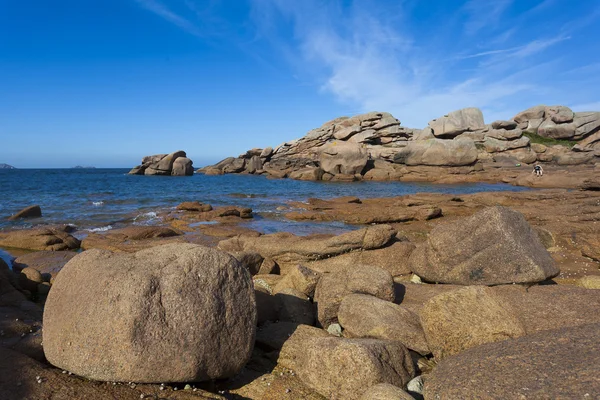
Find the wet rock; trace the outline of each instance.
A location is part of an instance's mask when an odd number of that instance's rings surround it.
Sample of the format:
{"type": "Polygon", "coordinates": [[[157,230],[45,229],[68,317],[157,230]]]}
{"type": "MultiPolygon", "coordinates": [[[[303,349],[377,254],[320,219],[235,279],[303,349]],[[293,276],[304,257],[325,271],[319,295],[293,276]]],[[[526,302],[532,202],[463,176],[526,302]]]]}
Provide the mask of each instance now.
{"type": "Polygon", "coordinates": [[[539,282],[558,275],[559,270],[532,227],[527,222],[521,213],[499,206],[487,208],[470,217],[451,224],[438,225],[430,233],[426,242],[419,245],[410,258],[411,269],[422,278],[431,282],[449,283],[465,285],[493,285],[511,283],[539,282]]]}
{"type": "Polygon", "coordinates": [[[234,376],[242,368],[249,358],[253,347],[256,322],[255,296],[250,274],[233,257],[213,249],[189,244],[173,244],[144,250],[134,254],[89,250],[72,259],[63,269],[56,279],[45,306],[43,341],[47,359],[54,365],[91,379],[112,381],[155,382],[193,382],[234,376]]]}
{"type": "Polygon", "coordinates": [[[595,394],[600,392],[600,379],[598,379],[598,365],[600,365],[600,324],[590,324],[577,327],[547,331],[497,343],[491,343],[470,349],[453,357],[449,357],[441,362],[425,382],[424,399],[452,398],[510,399],[554,399],[563,398],[592,399],[595,394]]]}
{"type": "Polygon", "coordinates": [[[53,227],[51,228],[39,228],[0,232],[0,246],[10,247],[22,249],[37,250],[42,250],[57,251],[78,249],[80,246],[80,241],[68,233],[70,229],[66,227],[53,227]]]}
{"type": "Polygon", "coordinates": [[[212,206],[210,204],[206,204],[196,201],[191,201],[189,202],[184,202],[180,203],[177,207],[178,210],[187,211],[203,212],[207,212],[213,210],[212,206]]]}
{"type": "Polygon", "coordinates": [[[34,205],[25,208],[18,212],[8,218],[10,220],[15,220],[27,218],[35,218],[42,217],[42,213],[41,209],[39,205],[34,205]]]}

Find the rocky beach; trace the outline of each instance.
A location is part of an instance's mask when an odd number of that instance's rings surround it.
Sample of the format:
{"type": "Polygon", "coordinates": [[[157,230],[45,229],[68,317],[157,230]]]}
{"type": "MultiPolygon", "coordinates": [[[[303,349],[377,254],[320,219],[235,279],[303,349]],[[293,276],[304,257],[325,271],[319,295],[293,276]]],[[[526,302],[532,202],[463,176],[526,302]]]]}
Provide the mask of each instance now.
{"type": "MultiPolygon", "coordinates": [[[[151,223],[139,223],[141,208],[104,229],[83,229],[55,216],[46,204],[21,204],[22,210],[11,208],[0,231],[0,385],[1,399],[354,399],[358,400],[433,399],[600,399],[600,112],[574,112],[565,106],[535,106],[508,119],[486,124],[479,108],[460,109],[431,121],[424,129],[406,128],[390,113],[380,112],[337,118],[297,139],[272,148],[257,148],[195,171],[185,151],[147,156],[127,174],[120,174],[124,187],[143,182],[134,198],[158,184],[173,190],[153,212],[151,223]],[[230,174],[240,174],[233,183],[241,192],[220,192],[209,198],[210,186],[185,191],[192,179],[208,179],[215,187],[230,174]],[[286,199],[256,198],[259,184],[288,188],[286,177],[299,183],[286,199]],[[260,228],[272,213],[282,220],[271,232],[260,228]],[[281,228],[297,224],[312,229],[302,234],[281,228]],[[535,164],[543,166],[543,176],[533,174],[535,164]],[[417,182],[409,193],[393,194],[417,182]],[[248,205],[270,205],[259,212],[248,205]],[[501,191],[485,190],[502,183],[501,191]],[[449,190],[434,193],[435,185],[449,190]]],[[[122,198],[87,198],[94,211],[122,198]]]]}

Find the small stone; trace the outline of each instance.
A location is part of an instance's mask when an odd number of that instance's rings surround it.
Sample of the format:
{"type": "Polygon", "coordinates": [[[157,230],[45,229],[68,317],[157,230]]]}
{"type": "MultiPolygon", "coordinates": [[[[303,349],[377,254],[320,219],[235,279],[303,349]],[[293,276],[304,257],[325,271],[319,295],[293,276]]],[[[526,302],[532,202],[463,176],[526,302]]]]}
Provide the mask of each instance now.
{"type": "Polygon", "coordinates": [[[327,328],[327,332],[332,335],[334,336],[341,337],[342,335],[342,328],[340,324],[335,323],[328,326],[330,327],[327,328]]]}
{"type": "Polygon", "coordinates": [[[291,391],[291,389],[287,388],[286,387],[285,393],[290,393],[291,391]]]}
{"type": "Polygon", "coordinates": [[[65,374],[68,372],[65,370],[63,370],[62,373],[65,374]]]}
{"type": "Polygon", "coordinates": [[[410,381],[407,385],[407,391],[412,393],[416,393],[422,395],[423,393],[423,379],[422,375],[416,377],[410,381]]]}
{"type": "Polygon", "coordinates": [[[192,389],[191,385],[187,384],[184,386],[184,390],[190,390],[192,389]]]}

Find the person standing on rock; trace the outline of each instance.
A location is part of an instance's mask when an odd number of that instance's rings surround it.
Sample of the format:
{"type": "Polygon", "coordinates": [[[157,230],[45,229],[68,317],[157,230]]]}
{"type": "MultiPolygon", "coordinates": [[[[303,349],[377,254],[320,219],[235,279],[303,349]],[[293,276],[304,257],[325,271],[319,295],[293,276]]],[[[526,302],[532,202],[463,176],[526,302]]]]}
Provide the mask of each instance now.
{"type": "Polygon", "coordinates": [[[535,175],[540,177],[543,176],[543,170],[540,164],[535,164],[534,168],[533,173],[535,173],[535,175]]]}

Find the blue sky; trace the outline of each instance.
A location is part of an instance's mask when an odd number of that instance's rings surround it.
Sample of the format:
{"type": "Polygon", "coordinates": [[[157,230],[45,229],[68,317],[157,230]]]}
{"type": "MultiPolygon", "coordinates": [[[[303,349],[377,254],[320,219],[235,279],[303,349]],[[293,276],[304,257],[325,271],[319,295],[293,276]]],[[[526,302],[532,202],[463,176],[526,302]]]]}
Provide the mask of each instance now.
{"type": "Polygon", "coordinates": [[[328,1],[306,0],[0,0],[0,161],[19,167],[70,167],[76,165],[94,165],[98,167],[131,167],[147,155],[184,149],[199,167],[253,147],[273,146],[304,135],[309,130],[335,117],[376,110],[392,112],[407,127],[422,128],[432,119],[461,107],[476,106],[483,109],[486,121],[512,117],[516,112],[537,104],[565,104],[579,111],[600,110],[600,4],[595,0],[451,0],[382,0],[328,1]]]}

